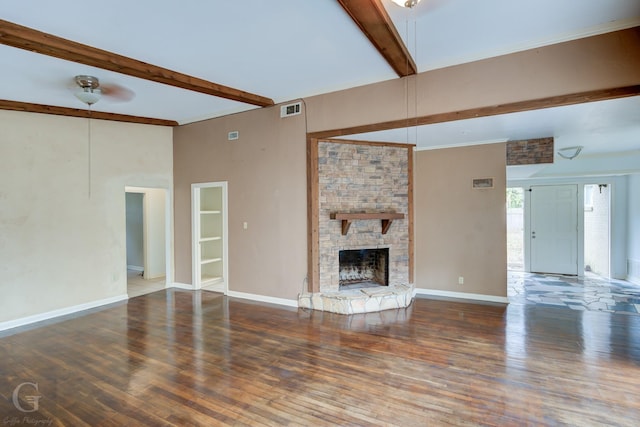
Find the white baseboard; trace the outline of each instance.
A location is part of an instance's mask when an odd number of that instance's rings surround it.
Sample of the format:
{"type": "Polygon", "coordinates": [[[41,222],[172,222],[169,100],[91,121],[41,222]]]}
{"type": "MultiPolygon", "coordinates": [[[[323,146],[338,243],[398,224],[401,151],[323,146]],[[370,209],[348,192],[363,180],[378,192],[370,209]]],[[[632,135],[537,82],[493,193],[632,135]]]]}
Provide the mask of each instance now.
{"type": "Polygon", "coordinates": [[[129,270],[143,272],[144,270],[144,268],[140,266],[127,265],[127,269],[129,270]]]}
{"type": "Polygon", "coordinates": [[[118,302],[123,301],[128,299],[128,295],[124,294],[119,296],[104,299],[51,311],[30,316],[3,322],[0,323],[0,331],[2,331],[13,328],[23,326],[42,321],[90,309],[118,302]]]}
{"type": "Polygon", "coordinates": [[[216,283],[207,285],[202,287],[201,289],[203,290],[221,293],[225,293],[226,287],[225,283],[223,282],[219,282],[221,283],[216,283]]]}
{"type": "Polygon", "coordinates": [[[640,285],[640,277],[632,276],[628,276],[626,280],[631,283],[635,284],[636,285],[640,285]]]}
{"type": "Polygon", "coordinates": [[[174,287],[179,289],[190,290],[194,290],[193,285],[189,284],[186,284],[178,282],[174,282],[172,283],[167,283],[165,287],[166,288],[170,288],[174,287]]]}
{"type": "MultiPolygon", "coordinates": [[[[255,294],[233,291],[229,290],[226,294],[227,296],[232,297],[256,301],[275,304],[298,308],[298,301],[255,294]]],[[[192,285],[176,282],[171,284],[167,284],[166,288],[174,287],[179,289],[194,290],[192,285]]],[[[203,290],[216,291],[214,286],[210,286],[208,287],[204,287],[203,290]]]]}
{"type": "Polygon", "coordinates": [[[227,295],[232,297],[251,300],[282,305],[297,308],[298,306],[298,301],[261,295],[241,292],[233,291],[228,291],[227,295]]]}
{"type": "Polygon", "coordinates": [[[473,300],[489,302],[506,303],[508,304],[509,302],[507,297],[470,293],[448,291],[417,288],[415,290],[415,294],[437,296],[461,299],[473,300]]]}

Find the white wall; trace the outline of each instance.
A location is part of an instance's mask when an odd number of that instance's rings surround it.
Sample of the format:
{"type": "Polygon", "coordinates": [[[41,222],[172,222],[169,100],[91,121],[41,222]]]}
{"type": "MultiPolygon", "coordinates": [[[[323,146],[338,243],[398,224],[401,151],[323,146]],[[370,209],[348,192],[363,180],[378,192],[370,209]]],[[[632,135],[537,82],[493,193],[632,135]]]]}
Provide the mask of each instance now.
{"type": "Polygon", "coordinates": [[[606,277],[610,276],[609,268],[610,226],[610,186],[585,185],[584,222],[584,255],[585,269],[589,268],[593,272],[601,276],[606,277]],[[591,194],[591,204],[587,207],[586,193],[588,189],[591,194]]]}
{"type": "Polygon", "coordinates": [[[613,279],[627,279],[627,249],[629,238],[627,217],[628,219],[628,176],[623,176],[618,176],[607,179],[597,179],[602,183],[609,184],[610,188],[611,211],[610,212],[610,243],[611,247],[610,256],[610,274],[613,279]]]}
{"type": "Polygon", "coordinates": [[[91,191],[89,197],[87,120],[83,119],[0,110],[0,260],[0,328],[10,323],[80,306],[94,305],[126,297],[126,247],[124,190],[126,185],[172,189],[172,128],[95,120],[91,122],[92,138],[91,191]]]}
{"type": "Polygon", "coordinates": [[[628,280],[640,285],[640,174],[635,174],[628,177],[628,190],[627,194],[628,206],[628,245],[627,249],[628,257],[628,280]]]}
{"type": "Polygon", "coordinates": [[[146,189],[144,200],[144,224],[145,228],[144,232],[145,240],[145,266],[144,279],[151,279],[161,277],[165,275],[166,265],[166,235],[165,231],[166,219],[166,209],[165,190],[161,189],[146,189]]]}
{"type": "Polygon", "coordinates": [[[143,218],[143,203],[144,193],[134,193],[126,192],[126,242],[127,268],[135,270],[144,271],[144,238],[143,227],[144,223],[143,218]]]}

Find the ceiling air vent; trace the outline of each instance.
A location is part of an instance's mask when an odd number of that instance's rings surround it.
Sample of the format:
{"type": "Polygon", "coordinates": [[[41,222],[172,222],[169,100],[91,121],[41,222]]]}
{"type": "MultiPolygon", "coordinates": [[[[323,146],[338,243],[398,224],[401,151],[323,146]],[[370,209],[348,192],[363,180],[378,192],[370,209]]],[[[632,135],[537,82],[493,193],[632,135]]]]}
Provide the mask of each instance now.
{"type": "Polygon", "coordinates": [[[297,115],[301,113],[301,102],[300,102],[295,103],[281,106],[281,118],[286,117],[297,115]]]}

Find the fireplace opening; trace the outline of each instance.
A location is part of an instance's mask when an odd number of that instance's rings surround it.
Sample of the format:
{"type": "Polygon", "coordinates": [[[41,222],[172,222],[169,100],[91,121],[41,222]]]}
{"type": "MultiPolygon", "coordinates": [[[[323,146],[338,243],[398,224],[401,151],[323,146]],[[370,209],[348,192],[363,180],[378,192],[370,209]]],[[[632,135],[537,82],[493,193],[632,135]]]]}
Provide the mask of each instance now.
{"type": "Polygon", "coordinates": [[[343,290],[377,286],[388,286],[389,270],[389,248],[376,248],[373,249],[343,250],[339,251],[339,289],[343,290]]]}

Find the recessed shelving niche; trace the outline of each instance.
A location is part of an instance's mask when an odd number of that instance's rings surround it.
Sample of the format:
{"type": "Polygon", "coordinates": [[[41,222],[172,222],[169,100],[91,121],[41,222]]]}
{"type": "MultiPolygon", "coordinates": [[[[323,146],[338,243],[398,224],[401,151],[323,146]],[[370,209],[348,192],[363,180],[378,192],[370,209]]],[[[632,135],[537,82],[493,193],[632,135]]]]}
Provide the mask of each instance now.
{"type": "Polygon", "coordinates": [[[193,223],[194,238],[193,251],[193,283],[195,289],[206,287],[213,290],[226,292],[227,261],[226,256],[227,250],[226,233],[226,183],[210,183],[206,184],[192,184],[192,200],[194,212],[193,223]]]}

